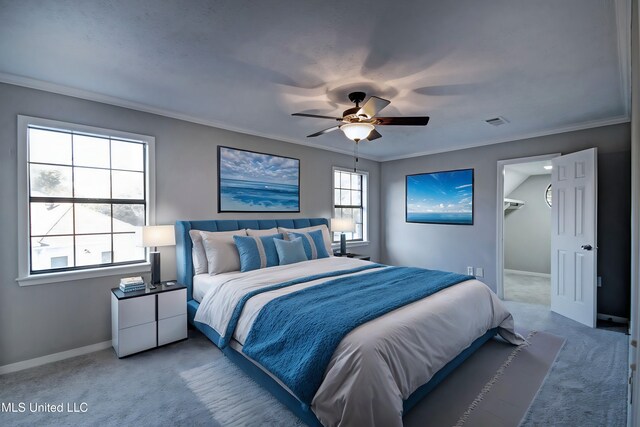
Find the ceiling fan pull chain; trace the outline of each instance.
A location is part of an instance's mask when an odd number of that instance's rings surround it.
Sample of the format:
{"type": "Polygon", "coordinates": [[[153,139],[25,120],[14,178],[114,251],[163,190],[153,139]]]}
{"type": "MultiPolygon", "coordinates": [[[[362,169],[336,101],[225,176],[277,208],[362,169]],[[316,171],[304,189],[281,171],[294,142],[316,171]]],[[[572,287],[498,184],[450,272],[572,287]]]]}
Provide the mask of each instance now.
{"type": "Polygon", "coordinates": [[[354,172],[357,172],[358,156],[358,148],[359,144],[357,143],[360,141],[356,141],[355,143],[354,154],[354,172]]]}

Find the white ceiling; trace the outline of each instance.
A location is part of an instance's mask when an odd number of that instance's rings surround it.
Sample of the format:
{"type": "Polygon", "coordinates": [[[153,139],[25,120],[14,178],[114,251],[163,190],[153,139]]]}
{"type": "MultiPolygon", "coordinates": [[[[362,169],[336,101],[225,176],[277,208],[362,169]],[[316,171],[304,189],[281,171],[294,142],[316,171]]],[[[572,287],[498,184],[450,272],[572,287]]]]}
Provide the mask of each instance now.
{"type": "Polygon", "coordinates": [[[525,0],[398,1],[222,1],[200,0],[93,1],[79,0],[20,1],[0,0],[0,81],[40,87],[258,135],[340,151],[352,151],[352,145],[340,131],[308,140],[304,136],[334,125],[333,121],[289,116],[295,111],[336,116],[350,106],[346,94],[357,89],[392,101],[381,115],[430,115],[428,127],[378,127],[384,138],[361,145],[362,156],[382,160],[486,144],[629,120],[629,0],[525,0]],[[483,120],[503,115],[510,123],[499,127],[488,125],[483,120]]]}
{"type": "Polygon", "coordinates": [[[552,164],[551,160],[544,160],[542,161],[536,161],[524,163],[505,165],[504,168],[504,196],[506,197],[519,186],[528,178],[533,175],[550,175],[551,171],[544,168],[546,166],[551,166],[552,164]]]}

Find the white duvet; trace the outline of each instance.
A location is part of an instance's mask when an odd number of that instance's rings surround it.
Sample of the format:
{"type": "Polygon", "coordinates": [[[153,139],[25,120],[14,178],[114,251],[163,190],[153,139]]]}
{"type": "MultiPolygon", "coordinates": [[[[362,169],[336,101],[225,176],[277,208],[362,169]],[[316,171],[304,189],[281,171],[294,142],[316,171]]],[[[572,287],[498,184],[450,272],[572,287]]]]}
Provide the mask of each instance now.
{"type": "MultiPolygon", "coordinates": [[[[468,280],[386,314],[351,331],[338,345],[326,370],[322,384],[313,399],[311,407],[317,418],[326,426],[402,426],[402,404],[416,389],[430,380],[433,375],[489,329],[499,327],[499,334],[512,344],[521,344],[522,338],[514,332],[513,318],[495,294],[484,284],[476,280],[468,280]]],[[[242,297],[251,291],[297,278],[327,272],[355,268],[369,262],[341,257],[331,257],[301,263],[212,277],[194,319],[206,324],[223,336],[235,307],[242,297]]],[[[322,279],[259,294],[247,300],[232,338],[238,342],[240,350],[259,311],[270,301],[282,295],[329,280],[322,279]]],[[[366,274],[374,270],[366,270],[355,274],[366,274]]]]}

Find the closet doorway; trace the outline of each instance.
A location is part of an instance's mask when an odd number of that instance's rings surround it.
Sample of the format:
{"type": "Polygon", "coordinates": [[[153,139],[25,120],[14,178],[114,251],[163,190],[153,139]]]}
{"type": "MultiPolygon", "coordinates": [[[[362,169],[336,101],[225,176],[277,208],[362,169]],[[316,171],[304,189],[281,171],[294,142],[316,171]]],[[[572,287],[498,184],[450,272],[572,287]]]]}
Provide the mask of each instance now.
{"type": "Polygon", "coordinates": [[[498,223],[499,230],[498,251],[498,294],[502,299],[540,305],[550,308],[551,302],[551,207],[553,202],[551,185],[552,159],[560,154],[548,155],[502,161],[498,163],[498,196],[501,200],[498,223]]]}

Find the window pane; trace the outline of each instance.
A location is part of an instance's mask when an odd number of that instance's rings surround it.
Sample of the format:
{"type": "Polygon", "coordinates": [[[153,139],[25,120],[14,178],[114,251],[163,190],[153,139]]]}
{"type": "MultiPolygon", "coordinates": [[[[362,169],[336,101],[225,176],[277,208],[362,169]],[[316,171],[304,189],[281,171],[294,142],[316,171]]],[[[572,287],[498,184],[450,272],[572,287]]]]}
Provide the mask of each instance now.
{"type": "Polygon", "coordinates": [[[61,166],[40,165],[32,164],[29,166],[30,172],[30,195],[33,197],[72,197],[71,184],[71,167],[61,166]]]}
{"type": "Polygon", "coordinates": [[[339,171],[334,171],[334,188],[339,188],[340,184],[340,176],[341,172],[339,171]]]}
{"type": "Polygon", "coordinates": [[[62,164],[70,165],[72,161],[71,148],[71,134],[46,130],[30,128],[28,133],[29,155],[29,161],[32,162],[62,164]]]}
{"type": "Polygon", "coordinates": [[[334,192],[334,204],[340,204],[340,191],[339,189],[335,189],[334,192]]]}
{"type": "Polygon", "coordinates": [[[87,168],[80,168],[76,167],[74,170],[74,197],[91,198],[110,198],[110,171],[108,170],[87,168]]]}
{"type": "Polygon", "coordinates": [[[69,236],[63,237],[36,237],[31,239],[31,265],[32,271],[48,270],[54,268],[73,267],[73,237],[69,236]],[[65,258],[67,266],[64,264],[65,258]]]}
{"type": "Polygon", "coordinates": [[[96,235],[76,236],[76,266],[98,265],[103,263],[103,252],[111,252],[111,234],[100,234],[96,235]]]}
{"type": "Polygon", "coordinates": [[[75,220],[76,234],[97,233],[107,233],[111,232],[111,206],[108,204],[75,204],[75,220]]]}
{"type": "Polygon", "coordinates": [[[350,174],[348,173],[342,172],[341,175],[340,187],[344,189],[349,189],[350,187],[350,181],[351,183],[350,174]]]}
{"type": "Polygon", "coordinates": [[[356,205],[361,205],[361,192],[359,191],[351,191],[351,204],[356,205]]]}
{"type": "Polygon", "coordinates": [[[114,256],[114,262],[139,261],[145,259],[145,252],[144,248],[136,246],[136,242],[135,234],[113,234],[114,256]]]}
{"type": "Polygon", "coordinates": [[[356,224],[354,238],[358,239],[362,239],[363,237],[363,225],[361,224],[356,224]]]}
{"type": "Polygon", "coordinates": [[[341,195],[340,204],[345,205],[350,205],[351,203],[350,195],[350,191],[346,190],[341,190],[341,195]]]}
{"type": "Polygon", "coordinates": [[[139,172],[132,172],[112,171],[112,181],[113,185],[112,190],[112,197],[115,199],[144,199],[144,174],[139,172]]]}
{"type": "Polygon", "coordinates": [[[353,210],[354,216],[354,221],[357,223],[361,223],[363,222],[362,213],[362,209],[355,209],[353,210]]]}
{"type": "Polygon", "coordinates": [[[109,149],[109,139],[79,135],[73,135],[73,161],[74,165],[108,168],[110,167],[109,149]]]}
{"type": "Polygon", "coordinates": [[[126,204],[128,205],[113,204],[113,232],[135,232],[137,227],[143,226],[145,223],[145,213],[143,205],[134,205],[126,204]]]}
{"type": "Polygon", "coordinates": [[[361,189],[360,180],[361,182],[360,175],[354,174],[353,174],[351,176],[351,188],[355,190],[359,190],[361,189]]]}
{"type": "Polygon", "coordinates": [[[30,203],[31,235],[50,235],[73,234],[73,205],[69,203],[45,203],[30,203]]]}
{"type": "Polygon", "coordinates": [[[112,168],[117,169],[122,169],[138,171],[144,171],[144,148],[143,144],[121,141],[112,139],[111,144],[111,156],[112,168]]]}

